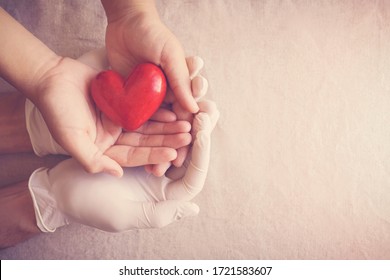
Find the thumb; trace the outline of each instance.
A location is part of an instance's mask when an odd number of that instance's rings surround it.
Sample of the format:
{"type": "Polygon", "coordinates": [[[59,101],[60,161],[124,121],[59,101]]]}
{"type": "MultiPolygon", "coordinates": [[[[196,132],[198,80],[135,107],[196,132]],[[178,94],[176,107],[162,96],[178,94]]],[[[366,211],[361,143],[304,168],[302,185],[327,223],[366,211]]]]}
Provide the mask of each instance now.
{"type": "Polygon", "coordinates": [[[169,85],[181,106],[191,113],[195,113],[199,111],[199,108],[195,100],[192,95],[190,77],[184,53],[177,39],[173,38],[165,45],[162,55],[161,66],[168,80],[169,85]]]}
{"type": "Polygon", "coordinates": [[[97,162],[98,167],[96,170],[98,171],[93,173],[102,172],[103,172],[107,173],[116,177],[122,177],[123,175],[123,170],[121,166],[115,161],[109,157],[105,155],[102,155],[100,159],[101,160],[97,162]]]}
{"type": "Polygon", "coordinates": [[[166,190],[166,195],[168,199],[179,199],[188,201],[194,198],[203,188],[206,179],[210,158],[210,151],[211,141],[210,136],[212,128],[209,114],[201,112],[195,116],[193,127],[196,136],[192,147],[191,158],[187,166],[184,176],[168,183],[166,190]]]}
{"type": "Polygon", "coordinates": [[[88,173],[97,173],[104,172],[120,178],[123,174],[123,170],[119,164],[108,156],[103,154],[96,144],[91,141],[86,135],[79,135],[79,137],[74,137],[71,145],[67,145],[70,141],[66,142],[62,145],[84,168],[88,173]]]}
{"type": "Polygon", "coordinates": [[[140,227],[149,228],[147,227],[156,228],[160,228],[186,217],[192,216],[196,216],[199,212],[199,206],[191,202],[182,201],[176,200],[168,200],[155,203],[153,202],[146,203],[142,203],[142,213],[139,217],[140,227]]]}

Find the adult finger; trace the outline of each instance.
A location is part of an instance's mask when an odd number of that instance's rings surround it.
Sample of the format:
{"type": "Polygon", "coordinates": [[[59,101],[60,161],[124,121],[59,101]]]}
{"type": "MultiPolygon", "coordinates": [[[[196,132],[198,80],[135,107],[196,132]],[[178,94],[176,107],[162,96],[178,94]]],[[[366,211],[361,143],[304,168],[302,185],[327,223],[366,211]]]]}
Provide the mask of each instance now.
{"type": "Polygon", "coordinates": [[[187,57],[186,60],[187,67],[190,75],[190,80],[194,79],[194,77],[198,75],[201,70],[204,66],[204,62],[202,58],[198,56],[190,56],[192,57],[187,57]]]}
{"type": "Polygon", "coordinates": [[[205,113],[198,113],[194,120],[194,126],[198,126],[199,130],[197,131],[195,140],[192,148],[191,159],[183,177],[175,181],[168,183],[166,191],[167,199],[175,199],[190,200],[196,196],[202,189],[205,181],[209,164],[210,154],[210,146],[211,124],[209,116],[205,113]]]}
{"type": "Polygon", "coordinates": [[[215,102],[210,100],[203,100],[199,102],[198,101],[199,108],[200,106],[200,111],[203,112],[207,113],[210,118],[211,124],[211,129],[212,131],[215,127],[220,116],[220,114],[215,102]]]}
{"type": "Polygon", "coordinates": [[[191,81],[191,86],[194,99],[197,100],[201,99],[206,93],[208,89],[208,81],[203,76],[199,75],[198,75],[191,81]]]}
{"type": "MultiPolygon", "coordinates": [[[[190,112],[185,111],[179,103],[174,103],[172,108],[176,115],[177,115],[178,119],[187,121],[192,124],[193,118],[193,114],[189,113],[190,112]]],[[[189,150],[189,149],[188,145],[187,147],[183,147],[179,149],[178,150],[178,154],[177,158],[171,163],[175,166],[178,167],[182,166],[182,165],[186,158],[189,150]]]]}

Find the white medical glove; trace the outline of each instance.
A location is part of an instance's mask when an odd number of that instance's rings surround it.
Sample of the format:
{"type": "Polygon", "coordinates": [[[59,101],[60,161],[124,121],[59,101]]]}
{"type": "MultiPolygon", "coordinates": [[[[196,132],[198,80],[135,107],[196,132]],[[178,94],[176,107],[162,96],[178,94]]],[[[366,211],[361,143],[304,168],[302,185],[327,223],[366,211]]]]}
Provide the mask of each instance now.
{"type": "MultiPolygon", "coordinates": [[[[205,95],[208,89],[208,81],[200,73],[204,66],[204,60],[198,56],[186,57],[187,68],[190,74],[192,95],[197,102],[202,99],[205,95]]],[[[165,174],[168,169],[172,166],[181,166],[187,157],[189,150],[189,146],[185,146],[177,149],[177,155],[176,159],[172,162],[167,162],[156,164],[146,165],[145,168],[148,172],[153,174],[156,176],[161,176],[165,174]]],[[[170,106],[172,110],[176,115],[178,120],[183,120],[192,123],[193,119],[193,114],[187,111],[183,108],[181,106],[170,88],[168,87],[167,96],[164,102],[170,106]]]]}
{"type": "Polygon", "coordinates": [[[194,141],[185,173],[179,178],[173,180],[165,176],[156,177],[146,172],[143,167],[131,168],[125,168],[123,178],[118,178],[103,173],[97,174],[86,173],[82,167],[73,159],[66,160],[51,169],[41,168],[35,171],[31,176],[29,182],[29,188],[33,199],[38,226],[44,232],[53,232],[57,228],[68,224],[74,221],[106,231],[115,232],[144,228],[162,227],[187,216],[195,216],[199,211],[198,206],[190,201],[201,191],[205,183],[210,157],[211,133],[219,116],[219,112],[213,102],[204,101],[201,107],[201,112],[196,115],[193,123],[194,141]]]}

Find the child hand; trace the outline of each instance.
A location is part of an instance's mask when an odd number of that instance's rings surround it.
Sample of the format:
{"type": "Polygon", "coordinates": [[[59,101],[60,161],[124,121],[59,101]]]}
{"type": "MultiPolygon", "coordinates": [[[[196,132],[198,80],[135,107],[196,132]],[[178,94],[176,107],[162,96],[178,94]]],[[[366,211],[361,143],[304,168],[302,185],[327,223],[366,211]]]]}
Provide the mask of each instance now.
{"type": "Polygon", "coordinates": [[[197,104],[191,94],[190,76],[187,67],[184,52],[180,43],[176,37],[160,20],[154,4],[144,4],[148,8],[144,9],[138,5],[130,5],[123,9],[112,9],[110,1],[103,1],[103,5],[106,10],[108,21],[106,33],[106,44],[108,59],[112,68],[123,75],[127,75],[138,64],[144,62],[151,62],[161,67],[167,76],[168,82],[174,94],[178,101],[185,110],[195,114],[198,110],[197,104]]]}
{"type": "Polygon", "coordinates": [[[122,132],[121,128],[110,121],[95,107],[89,95],[89,82],[98,72],[108,67],[103,50],[97,50],[81,56],[79,61],[65,59],[57,68],[55,72],[42,82],[42,97],[38,103],[40,110],[28,100],[26,104],[26,114],[27,126],[32,144],[37,155],[42,156],[48,154],[69,154],[76,158],[88,172],[95,173],[103,171],[119,176],[123,173],[121,166],[136,166],[164,163],[175,159],[177,155],[176,149],[188,145],[191,140],[189,132],[191,127],[190,123],[183,121],[176,121],[176,114],[166,109],[160,108],[151,119],[136,131],[132,132],[122,132]]]}

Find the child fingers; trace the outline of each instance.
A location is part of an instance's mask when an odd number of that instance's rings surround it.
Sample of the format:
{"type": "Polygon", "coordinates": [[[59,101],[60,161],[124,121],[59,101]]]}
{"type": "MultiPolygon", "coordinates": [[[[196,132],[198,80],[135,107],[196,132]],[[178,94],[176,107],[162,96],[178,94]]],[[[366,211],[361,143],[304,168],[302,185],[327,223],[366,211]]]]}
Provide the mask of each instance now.
{"type": "Polygon", "coordinates": [[[145,165],[162,163],[166,162],[171,161],[177,157],[177,153],[175,149],[171,148],[163,147],[136,147],[121,145],[116,145],[109,148],[105,153],[105,155],[117,162],[120,166],[125,167],[143,166],[145,165]]]}

